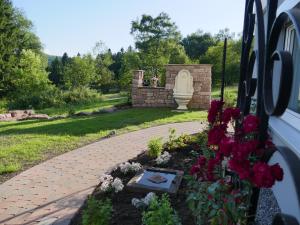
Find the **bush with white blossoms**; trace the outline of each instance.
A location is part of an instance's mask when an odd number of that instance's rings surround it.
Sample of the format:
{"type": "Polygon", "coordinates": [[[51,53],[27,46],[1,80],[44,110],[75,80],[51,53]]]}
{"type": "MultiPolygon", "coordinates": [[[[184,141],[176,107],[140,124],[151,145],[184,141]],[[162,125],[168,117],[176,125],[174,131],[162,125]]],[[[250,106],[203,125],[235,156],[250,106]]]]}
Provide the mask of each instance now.
{"type": "Polygon", "coordinates": [[[144,208],[148,206],[149,206],[150,202],[155,198],[156,194],[152,192],[148,193],[145,197],[146,198],[137,199],[139,198],[133,198],[132,201],[131,200],[133,206],[137,208],[144,208]]]}
{"type": "Polygon", "coordinates": [[[116,193],[123,190],[124,186],[121,179],[117,178],[115,178],[113,182],[111,184],[112,187],[116,193]]]}
{"type": "Polygon", "coordinates": [[[130,162],[126,162],[121,164],[120,163],[119,169],[120,167],[120,171],[125,174],[129,172],[136,172],[142,169],[142,167],[140,163],[134,163],[136,162],[128,163],[130,162]]]}
{"type": "Polygon", "coordinates": [[[103,192],[109,191],[111,189],[115,191],[116,193],[120,191],[124,188],[124,186],[121,180],[122,179],[116,178],[115,179],[110,175],[104,174],[100,179],[100,184],[101,182],[100,189],[103,192]]]}
{"type": "Polygon", "coordinates": [[[165,152],[155,159],[156,163],[156,164],[160,165],[168,163],[169,159],[170,161],[171,156],[172,155],[168,153],[170,152],[165,151],[165,152]]]}

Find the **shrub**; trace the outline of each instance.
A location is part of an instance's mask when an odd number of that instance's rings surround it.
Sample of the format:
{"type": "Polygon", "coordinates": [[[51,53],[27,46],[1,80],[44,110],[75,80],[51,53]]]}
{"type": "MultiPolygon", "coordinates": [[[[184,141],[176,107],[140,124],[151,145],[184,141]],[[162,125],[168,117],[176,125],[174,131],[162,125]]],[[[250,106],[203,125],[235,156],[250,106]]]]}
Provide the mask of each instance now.
{"type": "Polygon", "coordinates": [[[192,142],[192,137],[189,135],[185,134],[179,135],[181,136],[176,137],[176,130],[174,128],[170,128],[172,129],[169,129],[169,139],[166,143],[165,145],[168,150],[173,150],[179,148],[185,147],[188,144],[192,142]]]}
{"type": "Polygon", "coordinates": [[[0,113],[6,113],[8,109],[8,101],[7,103],[6,99],[0,99],[0,113]]]}
{"type": "Polygon", "coordinates": [[[87,201],[87,208],[83,210],[83,214],[82,221],[83,225],[109,225],[110,223],[111,216],[112,212],[112,207],[111,200],[107,199],[103,201],[94,199],[96,198],[90,197],[89,197],[87,201]]]}
{"type": "Polygon", "coordinates": [[[143,225],[179,225],[181,224],[176,212],[172,208],[167,195],[165,193],[160,200],[156,195],[151,201],[149,207],[147,211],[143,212],[142,219],[143,225]]]}
{"type": "Polygon", "coordinates": [[[224,93],[224,102],[225,102],[224,106],[227,107],[232,107],[236,106],[237,98],[237,94],[236,92],[231,90],[226,90],[225,88],[224,93]]]}
{"type": "Polygon", "coordinates": [[[161,153],[163,149],[163,147],[162,138],[153,138],[155,139],[151,139],[148,143],[148,152],[149,156],[154,157],[158,157],[161,153]]]}
{"type": "Polygon", "coordinates": [[[52,106],[58,104],[59,98],[59,92],[57,88],[53,85],[52,85],[48,79],[48,75],[45,69],[45,63],[42,57],[35,53],[30,50],[23,50],[21,54],[20,64],[16,71],[12,76],[12,83],[14,90],[9,95],[10,104],[10,108],[40,108],[52,106]]]}
{"type": "Polygon", "coordinates": [[[63,101],[67,103],[68,104],[76,104],[91,103],[101,99],[101,95],[95,90],[90,89],[86,87],[78,87],[62,93],[63,97],[63,101]]]}

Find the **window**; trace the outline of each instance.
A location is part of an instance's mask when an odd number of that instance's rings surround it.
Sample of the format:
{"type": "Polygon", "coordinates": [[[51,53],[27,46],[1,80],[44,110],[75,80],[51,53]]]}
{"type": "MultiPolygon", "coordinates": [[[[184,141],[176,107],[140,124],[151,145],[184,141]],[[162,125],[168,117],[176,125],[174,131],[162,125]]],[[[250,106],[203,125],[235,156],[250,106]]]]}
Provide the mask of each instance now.
{"type": "Polygon", "coordinates": [[[294,26],[290,26],[286,28],[285,41],[284,49],[290,52],[291,52],[293,58],[294,74],[293,82],[292,91],[289,104],[288,107],[289,109],[295,112],[300,113],[300,62],[300,50],[297,38],[296,37],[294,26]]]}

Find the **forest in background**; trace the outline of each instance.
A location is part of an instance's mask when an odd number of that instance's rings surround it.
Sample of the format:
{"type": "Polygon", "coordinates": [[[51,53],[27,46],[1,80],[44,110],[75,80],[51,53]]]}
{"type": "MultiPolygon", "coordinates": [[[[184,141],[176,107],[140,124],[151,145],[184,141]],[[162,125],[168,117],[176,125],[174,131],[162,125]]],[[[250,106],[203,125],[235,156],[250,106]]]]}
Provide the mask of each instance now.
{"type": "Polygon", "coordinates": [[[102,93],[115,92],[122,90],[128,91],[130,88],[133,70],[140,69],[145,70],[145,86],[153,75],[160,77],[160,85],[164,86],[164,64],[196,64],[200,63],[213,65],[213,86],[219,86],[221,77],[221,66],[224,40],[225,36],[229,39],[227,53],[226,76],[226,85],[232,85],[238,82],[239,74],[239,68],[241,49],[241,38],[225,28],[221,30],[216,34],[212,34],[200,30],[183,37],[177,26],[167,14],[163,12],[154,17],[150,15],[142,15],[139,19],[131,21],[131,28],[130,32],[135,41],[134,45],[116,52],[112,52],[109,47],[99,40],[90,53],[80,53],[70,58],[66,52],[61,56],[48,56],[44,53],[41,42],[34,32],[32,22],[25,17],[22,12],[15,8],[10,0],[0,0],[0,24],[2,29],[0,33],[0,105],[4,101],[8,109],[17,109],[33,108],[37,109],[68,104],[81,104],[87,102],[92,102],[100,98],[102,93]]]}

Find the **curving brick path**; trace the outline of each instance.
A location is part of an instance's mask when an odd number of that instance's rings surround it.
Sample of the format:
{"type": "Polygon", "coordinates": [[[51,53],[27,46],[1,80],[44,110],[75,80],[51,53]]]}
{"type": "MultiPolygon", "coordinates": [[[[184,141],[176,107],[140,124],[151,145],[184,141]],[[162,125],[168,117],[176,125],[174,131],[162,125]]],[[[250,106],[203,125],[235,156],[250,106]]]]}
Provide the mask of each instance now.
{"type": "Polygon", "coordinates": [[[199,122],[186,122],[182,123],[169,124],[145,129],[105,139],[77,149],[54,158],[29,169],[0,185],[0,225],[14,225],[18,224],[27,225],[31,224],[46,225],[62,225],[69,224],[70,220],[84,202],[88,194],[92,193],[99,181],[99,177],[106,171],[120,163],[128,160],[134,157],[146,149],[148,140],[155,136],[160,136],[167,137],[169,128],[175,128],[178,133],[186,133],[190,134],[198,132],[206,126],[199,122]]]}

